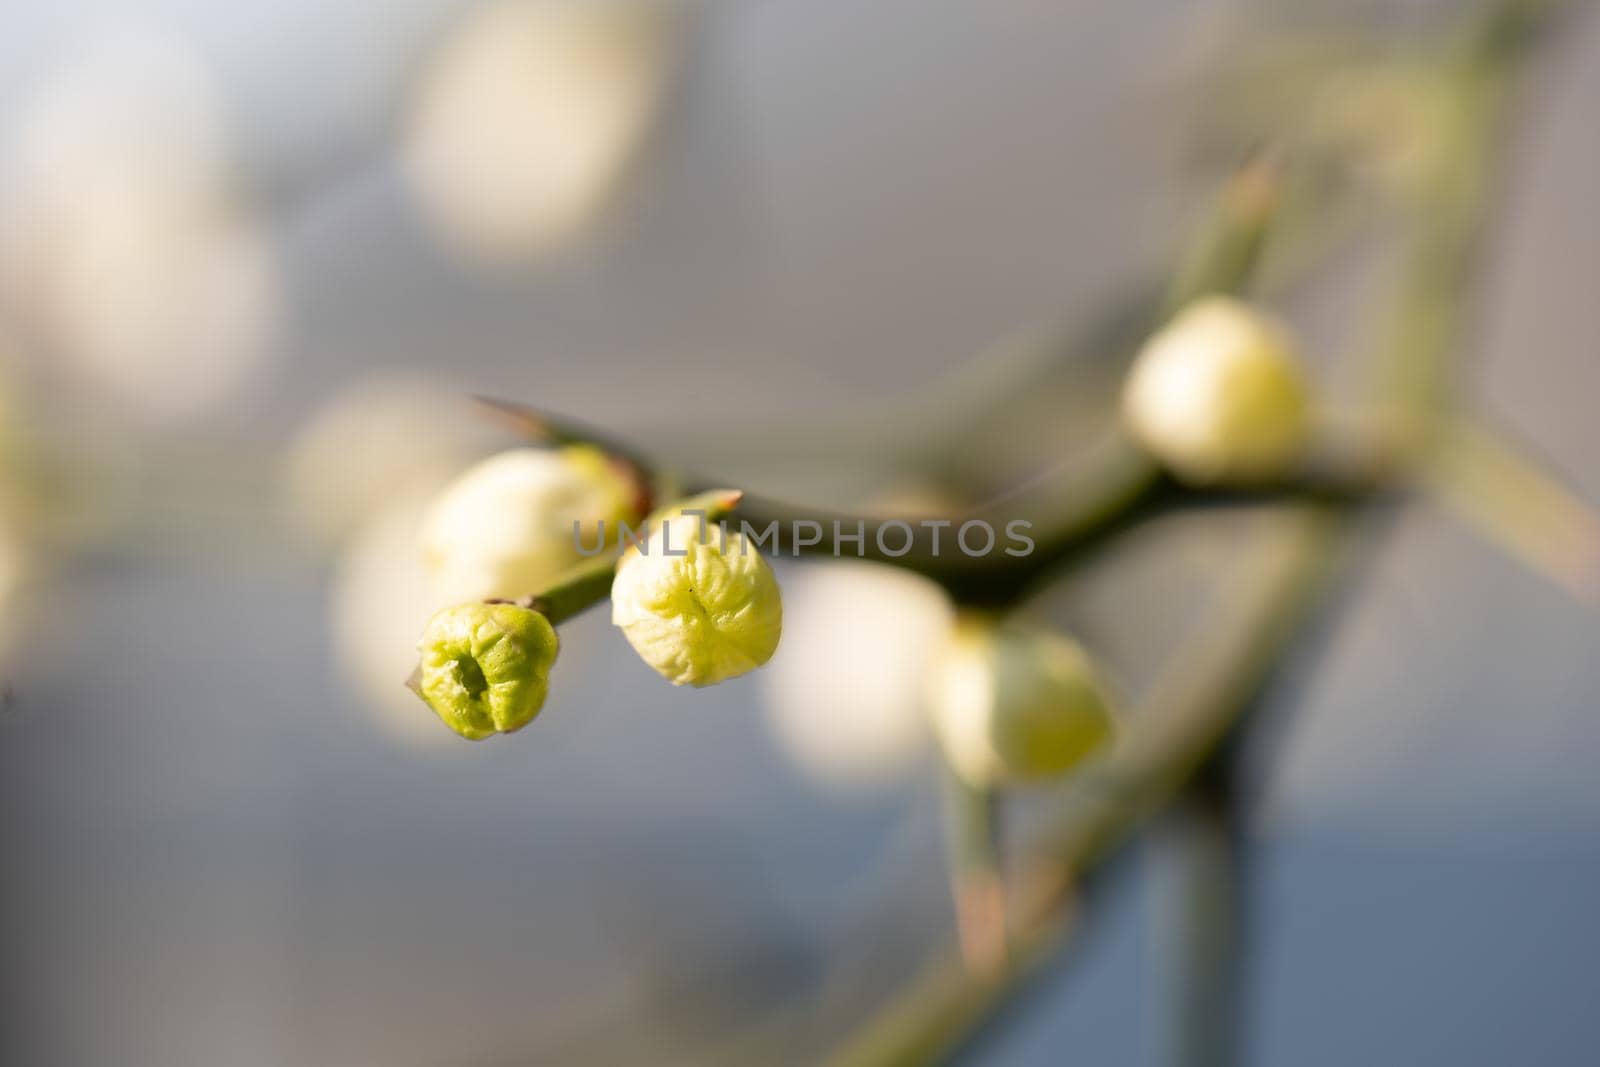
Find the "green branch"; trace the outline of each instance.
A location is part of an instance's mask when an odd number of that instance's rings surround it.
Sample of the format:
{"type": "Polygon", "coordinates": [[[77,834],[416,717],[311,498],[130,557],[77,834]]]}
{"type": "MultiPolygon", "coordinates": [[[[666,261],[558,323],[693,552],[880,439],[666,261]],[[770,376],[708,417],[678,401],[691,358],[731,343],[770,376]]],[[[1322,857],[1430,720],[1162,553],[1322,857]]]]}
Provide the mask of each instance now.
{"type": "Polygon", "coordinates": [[[936,1062],[963,1044],[999,1002],[1033,976],[1070,934],[1075,921],[1074,895],[1081,878],[1125,842],[1165,805],[1233,726],[1246,696],[1260,687],[1311,607],[1328,574],[1333,551],[1347,527],[1342,516],[1325,508],[1285,505],[1246,577],[1228,592],[1226,602],[1167,670],[1148,699],[1128,719],[1138,732],[1103,771],[1078,783],[1075,802],[1057,824],[1042,835],[1033,865],[1022,874],[1025,897],[1018,903],[1008,969],[992,980],[974,974],[956,952],[937,960],[827,1059],[828,1067],[908,1067],[936,1062]]]}
{"type": "MultiPolygon", "coordinates": [[[[1279,525],[1230,604],[1207,621],[1164,674],[1132,722],[1136,732],[1103,773],[1079,783],[1068,811],[1042,841],[1017,914],[1016,936],[1008,970],[994,977],[975,974],[955,955],[937,961],[885,1005],[827,1061],[830,1067],[913,1067],[942,1060],[969,1041],[1015,988],[1030,979],[1066,940],[1075,923],[1079,887],[1184,787],[1235,729],[1318,604],[1363,509],[1357,501],[1321,506],[1284,504],[1273,508],[1279,525]]],[[[1515,1],[1497,6],[1452,57],[1464,107],[1446,161],[1433,177],[1438,196],[1422,207],[1406,270],[1398,287],[1380,357],[1380,396],[1404,432],[1400,440],[1428,441],[1448,420],[1448,372],[1458,345],[1490,154],[1519,46],[1532,37],[1529,11],[1550,6],[1515,1]]]]}

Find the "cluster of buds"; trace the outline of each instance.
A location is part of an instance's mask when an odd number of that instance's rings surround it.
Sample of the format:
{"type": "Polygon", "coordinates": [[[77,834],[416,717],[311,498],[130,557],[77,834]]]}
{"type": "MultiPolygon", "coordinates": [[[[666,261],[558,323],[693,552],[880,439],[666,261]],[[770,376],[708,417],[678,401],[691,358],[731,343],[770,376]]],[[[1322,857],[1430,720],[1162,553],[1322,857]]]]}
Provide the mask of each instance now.
{"type": "Polygon", "coordinates": [[[495,456],[468,470],[436,499],[422,526],[423,550],[441,593],[461,602],[434,615],[418,643],[420,663],[411,685],[449,728],[473,741],[522,728],[542,710],[559,644],[552,622],[601,599],[609,586],[613,620],[645,663],[675,685],[708,686],[737,677],[769,662],[782,634],[781,594],[770,566],[741,533],[726,530],[718,521],[739,495],[714,494],[659,511],[640,523],[649,497],[637,468],[587,444],[552,449],[518,449],[495,456]],[[643,532],[618,552],[635,527],[643,532]]]}
{"type": "MultiPolygon", "coordinates": [[[[453,731],[473,739],[520,729],[541,710],[559,644],[547,610],[555,591],[582,585],[585,605],[610,594],[612,620],[642,661],[675,686],[709,687],[765,665],[776,652],[782,629],[782,597],[772,569],[747,536],[719,521],[735,498],[724,495],[677,503],[644,519],[641,535],[623,544],[618,534],[638,527],[649,496],[639,469],[590,444],[505,452],[467,471],[437,499],[423,527],[424,550],[442,591],[465,602],[436,614],[422,636],[416,690],[453,731]]],[[[1176,478],[1196,486],[1234,485],[1280,478],[1302,459],[1308,431],[1308,393],[1288,332],[1263,314],[1232,298],[1210,296],[1189,306],[1147,342],[1130,371],[1123,398],[1124,421],[1141,445],[1176,478]]],[[[1107,698],[1085,651],[1066,637],[1013,624],[970,618],[955,627],[929,672],[928,708],[949,763],[971,785],[987,787],[1056,778],[1101,750],[1114,734],[1107,698]]]]}

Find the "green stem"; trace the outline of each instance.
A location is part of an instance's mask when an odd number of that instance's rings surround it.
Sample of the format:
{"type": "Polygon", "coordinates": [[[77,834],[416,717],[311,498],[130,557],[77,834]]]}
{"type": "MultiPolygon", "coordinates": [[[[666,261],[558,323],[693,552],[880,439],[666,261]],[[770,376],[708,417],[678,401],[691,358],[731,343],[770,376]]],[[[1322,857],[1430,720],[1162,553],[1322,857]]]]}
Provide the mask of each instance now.
{"type": "MultiPolygon", "coordinates": [[[[1108,770],[1078,784],[1075,804],[1048,835],[1019,911],[1010,968],[995,980],[975,980],[954,960],[936,962],[847,1040],[829,1062],[833,1067],[912,1067],[941,1060],[969,1040],[1011,990],[1031,977],[1072,929],[1078,885],[1176,795],[1228,737],[1319,600],[1360,507],[1284,505],[1275,508],[1282,526],[1256,560],[1257,573],[1233,608],[1210,619],[1164,675],[1138,715],[1131,718],[1140,733],[1119,751],[1108,770]]],[[[1382,397],[1404,430],[1439,425],[1447,398],[1447,369],[1459,334],[1486,177],[1485,168],[1517,47],[1529,34],[1529,10],[1543,5],[1512,1],[1467,38],[1471,46],[1459,54],[1464,109],[1446,164],[1435,177],[1437,198],[1422,206],[1421,222],[1389,322],[1388,343],[1381,348],[1382,397]]],[[[1194,1062],[1227,1045],[1220,1040],[1204,1050],[1192,1029],[1184,1035],[1194,1062]]]]}
{"type": "Polygon", "coordinates": [[[1224,1067],[1237,1061],[1242,1025],[1244,847],[1238,799],[1226,760],[1213,760],[1195,783],[1191,783],[1152,833],[1149,853],[1157,958],[1160,1052],[1158,1062],[1173,1067],[1224,1067]]]}
{"type": "Polygon", "coordinates": [[[1099,773],[1087,777],[1076,787],[1076,803],[1040,837],[1044,847],[1029,851],[1035,858],[1023,875],[1006,970],[994,979],[973,976],[958,953],[941,957],[846,1041],[826,1063],[831,1067],[906,1067],[937,1062],[960,1047],[1014,989],[1033,976],[1073,930],[1077,913],[1074,904],[1078,882],[1162,809],[1232,727],[1247,697],[1264,681],[1327,577],[1333,548],[1346,526],[1341,517],[1323,508],[1285,505],[1243,580],[1224,591],[1228,601],[1182,651],[1129,722],[1144,725],[1099,773]]]}
{"type": "Polygon", "coordinates": [[[1422,486],[1448,509],[1525,564],[1554,581],[1581,602],[1600,602],[1600,517],[1588,503],[1545,471],[1541,462],[1503,432],[1458,419],[1442,431],[1433,458],[1423,466],[1422,486]]]}
{"type": "Polygon", "coordinates": [[[1254,276],[1270,230],[1278,214],[1281,186],[1280,168],[1264,154],[1244,166],[1231,177],[1223,189],[1217,207],[1196,238],[1167,295],[1160,318],[1168,319],[1193,300],[1212,294],[1237,292],[1254,276]]]}
{"type": "Polygon", "coordinates": [[[957,918],[959,939],[967,968],[978,976],[999,974],[1005,965],[1007,925],[1002,856],[1001,796],[993,789],[969,784],[947,767],[945,773],[946,834],[952,896],[957,918]]]}
{"type": "MultiPolygon", "coordinates": [[[[899,557],[864,549],[858,557],[904,566],[942,584],[958,602],[973,606],[1010,606],[1057,569],[1084,558],[1119,535],[1163,516],[1205,509],[1247,506],[1290,500],[1306,503],[1340,504],[1375,499],[1400,483],[1386,471],[1365,465],[1344,470],[1326,468],[1275,484],[1234,491],[1193,490],[1147,467],[1137,455],[1126,455],[1122,462],[1104,464],[1096,469],[1104,480],[1092,490],[1063,494],[1048,536],[1036,538],[1033,550],[1026,556],[965,556],[955,545],[962,522],[980,519],[1001,533],[1016,514],[994,506],[959,517],[900,519],[925,540],[940,536],[940,551],[923,556],[899,557]],[[938,528],[919,528],[916,523],[938,521],[938,528]]],[[[889,520],[815,511],[789,511],[760,498],[735,499],[734,491],[723,490],[691,498],[684,504],[707,510],[707,521],[714,524],[736,509],[739,520],[758,536],[776,528],[776,540],[762,543],[773,555],[829,554],[825,545],[806,545],[803,553],[794,548],[791,523],[797,515],[830,530],[836,520],[848,531],[865,530],[864,543],[871,550],[876,530],[889,520]]],[[[574,567],[549,588],[522,601],[560,623],[608,597],[617,554],[608,553],[574,567]]]]}
{"type": "Polygon", "coordinates": [[[1157,470],[1143,454],[1119,437],[1102,449],[1103,455],[1088,471],[1060,477],[968,512],[887,519],[793,507],[753,496],[740,508],[740,519],[759,536],[772,532],[774,555],[862,558],[910,569],[943,585],[958,602],[978,606],[1009,606],[1059,568],[1081,559],[1131,528],[1171,514],[1209,508],[1247,506],[1291,500],[1306,502],[1349,502],[1376,497],[1404,483],[1404,469],[1375,459],[1376,449],[1365,449],[1270,483],[1230,491],[1188,487],[1157,470]],[[997,531],[997,545],[1005,545],[1006,527],[1021,519],[1034,545],[1025,555],[1009,556],[999,547],[985,555],[966,556],[957,543],[963,523],[978,521],[997,531]],[[796,544],[794,522],[816,523],[826,534],[817,542],[796,544]],[[912,552],[890,555],[877,549],[879,532],[897,554],[909,529],[912,552]],[[834,538],[835,522],[849,540],[834,538]]]}
{"type": "MultiPolygon", "coordinates": [[[[1151,501],[1165,483],[1153,461],[1118,433],[1093,456],[1087,468],[1065,464],[1043,482],[976,509],[953,515],[884,518],[798,507],[752,496],[742,504],[741,519],[760,535],[773,530],[770,550],[776,554],[853,556],[912,569],[946,585],[957,599],[993,603],[1011,602],[1042,573],[1075,550],[1114,530],[1119,514],[1151,501]],[[963,523],[984,522],[996,535],[993,550],[976,557],[966,556],[956,545],[963,523]],[[1038,550],[1025,556],[1005,555],[1008,525],[1019,519],[1038,550]]],[[[1276,202],[1276,172],[1267,161],[1258,158],[1239,170],[1224,187],[1217,206],[1192,243],[1185,264],[1169,292],[1161,319],[1199,294],[1236,291],[1245,285],[1256,263],[1276,202]]],[[[570,420],[506,401],[480,398],[486,407],[526,436],[552,443],[591,442],[600,445],[647,476],[652,466],[638,451],[570,420]]]]}
{"type": "Polygon", "coordinates": [[[553,584],[540,593],[528,598],[526,605],[546,616],[552,624],[558,624],[571,618],[609,597],[617,561],[616,553],[609,552],[604,555],[595,557],[571,569],[553,584]]]}
{"type": "MultiPolygon", "coordinates": [[[[1118,528],[1119,517],[1160,498],[1170,503],[1181,496],[1147,455],[1119,433],[1112,436],[1085,467],[1065,465],[1040,483],[975,509],[953,515],[906,518],[877,518],[789,506],[771,500],[749,499],[741,516],[754,527],[776,529],[776,552],[855,556],[914,570],[943,584],[961,602],[995,604],[1012,603],[1044,572],[1118,528]],[[1003,538],[1009,525],[1020,519],[1036,550],[1016,557],[999,550],[973,557],[953,545],[965,523],[981,521],[1003,538]],[[811,524],[818,540],[805,545],[792,535],[796,523],[811,524]]],[[[1226,183],[1214,212],[1201,228],[1170,291],[1160,318],[1164,319],[1200,294],[1239,291],[1247,282],[1257,262],[1276,204],[1276,171],[1265,159],[1254,159],[1226,183]]]]}
{"type": "MultiPolygon", "coordinates": [[[[519,602],[545,615],[552,624],[558,624],[608,598],[619,559],[618,551],[610,550],[571,568],[547,588],[519,602]]],[[[677,502],[650,517],[651,524],[670,518],[675,524],[681,521],[696,529],[702,522],[709,527],[717,525],[740,505],[743,494],[737,490],[717,489],[703,492],[677,502]]],[[[649,525],[637,532],[643,540],[649,534],[649,525]]]]}

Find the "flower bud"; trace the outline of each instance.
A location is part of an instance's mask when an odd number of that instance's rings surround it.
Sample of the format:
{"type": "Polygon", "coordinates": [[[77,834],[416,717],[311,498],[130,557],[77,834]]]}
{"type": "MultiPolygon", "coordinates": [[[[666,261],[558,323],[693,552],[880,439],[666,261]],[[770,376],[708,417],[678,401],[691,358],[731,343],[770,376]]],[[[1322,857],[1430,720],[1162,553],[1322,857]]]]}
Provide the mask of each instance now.
{"type": "Polygon", "coordinates": [[[423,76],[408,119],[402,162],[419,207],[449,248],[476,263],[494,268],[564,246],[594,223],[627,178],[630,165],[656,118],[681,47],[676,22],[689,5],[628,0],[511,0],[466,6],[466,18],[444,35],[423,76]]]}
{"type": "Polygon", "coordinates": [[[980,788],[1010,782],[1036,781],[1062,775],[1105,746],[1113,734],[1113,724],[1103,692],[1088,657],[1078,644],[1062,636],[1016,625],[966,618],[956,627],[930,675],[929,703],[934,727],[951,767],[966,781],[980,788]]]}
{"type": "Polygon", "coordinates": [[[948,595],[935,582],[901,568],[855,560],[816,562],[799,569],[784,585],[784,631],[782,647],[760,679],[770,728],[785,753],[801,771],[826,790],[849,793],[883,787],[914,772],[926,750],[927,728],[923,691],[927,673],[956,617],[948,595]]]}
{"type": "Polygon", "coordinates": [[[429,621],[419,642],[420,664],[416,690],[445,724],[471,741],[521,729],[539,713],[547,694],[549,673],[560,646],[554,629],[543,615],[516,604],[478,602],[463,604],[440,611],[429,621]]]}
{"type": "Polygon", "coordinates": [[[561,573],[602,547],[600,523],[604,522],[604,547],[616,546],[618,522],[635,523],[640,515],[638,486],[625,470],[593,446],[575,445],[552,450],[520,449],[498,454],[469,469],[439,495],[424,521],[421,542],[440,597],[453,600],[501,598],[514,599],[538,592],[561,573]]]}
{"type": "Polygon", "coordinates": [[[675,685],[709,686],[746,673],[765,664],[777,649],[782,627],[782,606],[778,583],[768,563],[742,534],[679,512],[656,522],[647,540],[623,553],[612,587],[613,621],[645,662],[675,685]]]}
{"type": "Polygon", "coordinates": [[[1149,452],[1181,479],[1194,485],[1247,484],[1283,475],[1303,452],[1308,428],[1307,390],[1291,339],[1280,325],[1237,299],[1215,296],[1193,303],[1146,343],[1130,371],[1123,397],[1124,417],[1133,434],[1149,452]]]}

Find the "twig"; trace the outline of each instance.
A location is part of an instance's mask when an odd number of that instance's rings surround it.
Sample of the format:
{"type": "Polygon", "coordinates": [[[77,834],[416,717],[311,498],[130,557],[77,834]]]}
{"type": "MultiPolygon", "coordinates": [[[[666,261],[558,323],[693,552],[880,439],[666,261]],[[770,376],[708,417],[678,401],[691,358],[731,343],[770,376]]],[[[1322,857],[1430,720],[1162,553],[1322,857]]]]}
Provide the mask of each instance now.
{"type": "MultiPolygon", "coordinates": [[[[1318,600],[1359,507],[1277,506],[1281,527],[1257,562],[1257,572],[1232,610],[1208,622],[1166,673],[1136,719],[1140,733],[1120,752],[1108,772],[1080,785],[1074,806],[1047,838],[1018,914],[1011,968],[992,982],[974,978],[954,959],[935,963],[845,1042],[830,1067],[912,1067],[937,1061],[969,1041],[1001,999],[1031,976],[1071,929],[1077,886],[1178,792],[1236,725],[1318,600]]],[[[1459,334],[1486,179],[1484,172],[1515,59],[1531,34],[1532,13],[1554,5],[1515,1],[1497,6],[1452,55],[1464,107],[1445,172],[1434,175],[1439,194],[1424,210],[1380,353],[1381,393],[1399,423],[1429,441],[1448,406],[1447,371],[1459,334]]]]}
{"type": "Polygon", "coordinates": [[[973,786],[947,768],[945,775],[945,822],[951,886],[962,956],[970,972],[989,977],[1001,973],[1006,963],[1007,918],[1002,853],[1001,796],[993,789],[973,786]]]}
{"type": "Polygon", "coordinates": [[[1449,509],[1533,569],[1550,578],[1581,602],[1593,604],[1600,600],[1600,518],[1589,504],[1544,471],[1541,465],[1502,433],[1458,419],[1442,433],[1433,459],[1424,466],[1424,486],[1449,509]]]}
{"type": "Polygon", "coordinates": [[[1245,950],[1245,843],[1241,800],[1234,779],[1235,767],[1225,747],[1183,791],[1152,832],[1147,850],[1155,952],[1160,1063],[1181,1067],[1224,1067],[1235,1062],[1241,1047],[1245,950]]]}
{"type": "Polygon", "coordinates": [[[1080,784],[1074,806],[1044,835],[1031,869],[1024,874],[1007,971],[991,981],[971,975],[958,953],[938,959],[827,1060],[828,1067],[906,1067],[936,1062],[967,1040],[993,1006],[1034,974],[1071,932],[1076,912],[1072,906],[1081,876],[1096,867],[1164,806],[1233,725],[1246,697],[1263,682],[1327,574],[1334,546],[1345,525],[1341,517],[1324,508],[1284,505],[1249,574],[1226,594],[1228,602],[1179,655],[1130,722],[1143,725],[1105,770],[1080,784]]]}

